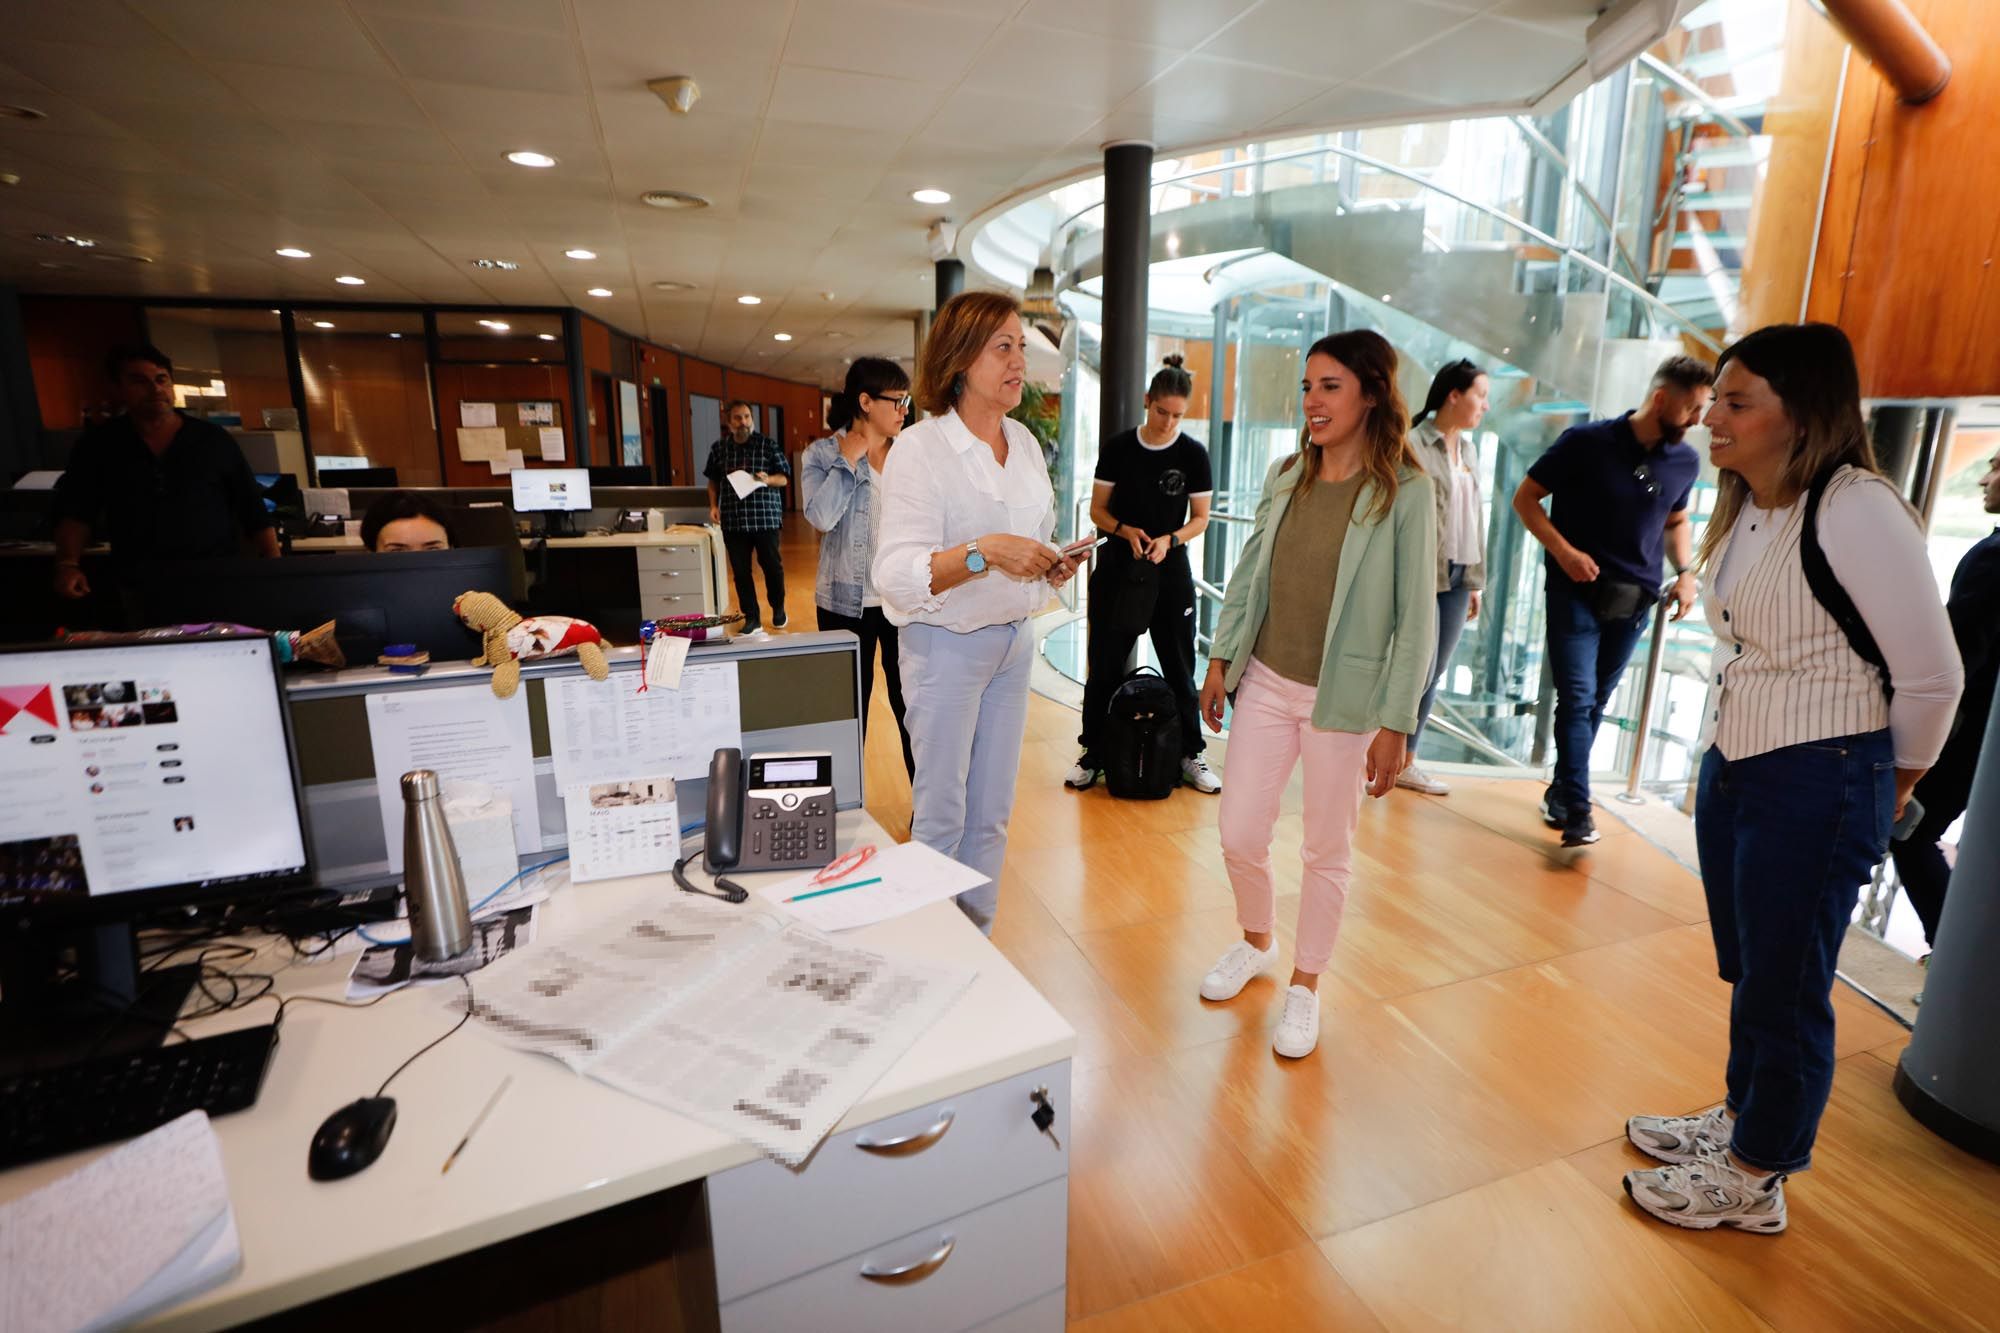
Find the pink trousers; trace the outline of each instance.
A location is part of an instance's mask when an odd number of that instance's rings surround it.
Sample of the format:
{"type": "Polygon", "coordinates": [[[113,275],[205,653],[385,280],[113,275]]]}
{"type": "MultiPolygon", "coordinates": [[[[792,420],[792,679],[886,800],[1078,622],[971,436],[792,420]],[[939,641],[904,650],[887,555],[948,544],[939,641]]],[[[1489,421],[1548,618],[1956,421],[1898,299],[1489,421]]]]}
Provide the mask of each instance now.
{"type": "Polygon", "coordinates": [[[1366,755],[1374,735],[1318,730],[1310,723],[1316,688],[1291,681],[1252,658],[1240,682],[1229,737],[1219,815],[1221,847],[1236,899],[1239,925],[1248,932],[1263,933],[1274,929],[1277,891],[1269,852],[1282,794],[1300,757],[1304,756],[1303,867],[1295,966],[1300,973],[1317,974],[1325,970],[1334,951],[1351,871],[1353,841],[1366,784],[1366,755]]]}

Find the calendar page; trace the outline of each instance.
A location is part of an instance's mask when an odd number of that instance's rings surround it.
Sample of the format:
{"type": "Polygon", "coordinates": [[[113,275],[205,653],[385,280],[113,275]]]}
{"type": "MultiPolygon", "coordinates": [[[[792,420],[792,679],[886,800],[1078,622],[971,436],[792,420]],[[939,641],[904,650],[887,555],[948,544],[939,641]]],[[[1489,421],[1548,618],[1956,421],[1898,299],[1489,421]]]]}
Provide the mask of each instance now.
{"type": "Polygon", "coordinates": [[[675,780],[671,777],[652,777],[573,785],[564,790],[571,880],[581,882],[669,871],[679,854],[680,841],[675,780]]]}

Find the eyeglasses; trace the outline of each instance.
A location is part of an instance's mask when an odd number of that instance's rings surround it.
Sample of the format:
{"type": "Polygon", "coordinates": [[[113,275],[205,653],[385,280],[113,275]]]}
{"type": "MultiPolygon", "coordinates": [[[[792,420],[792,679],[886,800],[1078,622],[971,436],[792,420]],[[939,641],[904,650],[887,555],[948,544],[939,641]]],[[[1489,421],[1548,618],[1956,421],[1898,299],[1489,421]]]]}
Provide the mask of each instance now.
{"type": "Polygon", "coordinates": [[[907,393],[900,394],[868,395],[877,401],[889,404],[900,411],[907,409],[911,396],[907,393]]]}
{"type": "Polygon", "coordinates": [[[1657,496],[1660,492],[1660,487],[1651,470],[1649,463],[1642,461],[1634,467],[1632,475],[1640,484],[1645,494],[1650,497],[1657,496]]]}

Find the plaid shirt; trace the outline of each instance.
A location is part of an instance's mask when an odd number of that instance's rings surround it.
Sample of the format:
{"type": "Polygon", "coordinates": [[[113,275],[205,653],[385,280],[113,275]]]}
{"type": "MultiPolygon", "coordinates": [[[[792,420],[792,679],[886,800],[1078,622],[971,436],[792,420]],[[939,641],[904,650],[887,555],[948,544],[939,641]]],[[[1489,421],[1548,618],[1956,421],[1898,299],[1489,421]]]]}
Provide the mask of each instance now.
{"type": "Polygon", "coordinates": [[[755,489],[747,497],[739,498],[726,478],[730,471],[790,475],[787,458],[780,444],[755,431],[741,445],[726,435],[711,446],[705,476],[717,486],[722,527],[725,533],[744,533],[776,530],[782,526],[783,498],[779,491],[766,485],[755,489]]]}

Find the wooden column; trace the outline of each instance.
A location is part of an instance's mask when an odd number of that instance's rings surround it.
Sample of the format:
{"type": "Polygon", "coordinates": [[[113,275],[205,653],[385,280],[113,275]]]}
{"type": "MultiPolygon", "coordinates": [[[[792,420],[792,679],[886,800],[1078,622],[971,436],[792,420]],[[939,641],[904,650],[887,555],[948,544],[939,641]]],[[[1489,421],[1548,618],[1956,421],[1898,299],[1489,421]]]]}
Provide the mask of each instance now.
{"type": "Polygon", "coordinates": [[[1900,101],[1913,105],[1925,103],[1941,93],[1952,76],[1952,62],[1901,0],[1821,0],[1826,13],[1857,50],[1896,88],[1900,101]]]}

